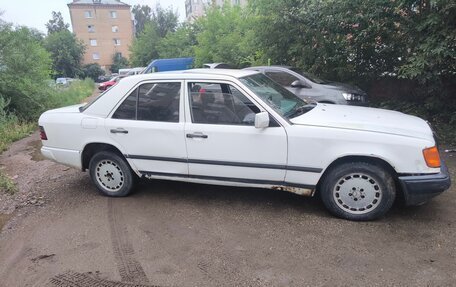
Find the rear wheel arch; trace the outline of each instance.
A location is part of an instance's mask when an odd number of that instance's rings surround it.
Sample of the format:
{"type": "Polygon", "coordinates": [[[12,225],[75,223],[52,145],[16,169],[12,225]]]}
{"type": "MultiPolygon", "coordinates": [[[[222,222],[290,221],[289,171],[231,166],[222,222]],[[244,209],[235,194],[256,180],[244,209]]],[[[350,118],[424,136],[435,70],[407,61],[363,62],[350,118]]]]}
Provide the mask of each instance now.
{"type": "Polygon", "coordinates": [[[81,155],[82,167],[82,171],[86,171],[89,167],[90,160],[91,160],[93,156],[99,152],[106,151],[112,152],[124,158],[125,158],[124,154],[115,146],[111,144],[96,142],[98,143],[92,143],[86,144],[86,145],[83,150],[81,155]]]}

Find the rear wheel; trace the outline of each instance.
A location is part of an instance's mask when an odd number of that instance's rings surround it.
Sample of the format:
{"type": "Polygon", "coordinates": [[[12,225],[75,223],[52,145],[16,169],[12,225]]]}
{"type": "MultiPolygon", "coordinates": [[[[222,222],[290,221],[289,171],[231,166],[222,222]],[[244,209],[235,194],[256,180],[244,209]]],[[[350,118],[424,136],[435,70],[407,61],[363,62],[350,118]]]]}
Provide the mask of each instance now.
{"type": "Polygon", "coordinates": [[[92,158],[89,164],[89,170],[92,181],[100,192],[104,195],[115,197],[127,196],[132,190],[135,182],[133,173],[130,167],[124,158],[112,152],[103,151],[95,154],[92,158]]]}
{"type": "Polygon", "coordinates": [[[384,215],[391,207],[394,201],[396,194],[394,180],[388,171],[381,167],[373,164],[362,162],[351,162],[339,165],[329,170],[323,181],[321,188],[321,196],[324,203],[330,212],[339,217],[351,220],[363,221],[364,220],[374,220],[384,215]]]}

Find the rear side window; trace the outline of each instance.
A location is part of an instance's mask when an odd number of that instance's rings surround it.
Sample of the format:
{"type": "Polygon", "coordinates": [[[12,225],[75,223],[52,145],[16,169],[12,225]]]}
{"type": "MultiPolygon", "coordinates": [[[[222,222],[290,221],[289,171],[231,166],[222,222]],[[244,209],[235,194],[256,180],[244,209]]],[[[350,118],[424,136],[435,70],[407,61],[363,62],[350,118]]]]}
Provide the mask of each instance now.
{"type": "Polygon", "coordinates": [[[176,82],[171,83],[145,84],[139,87],[139,94],[137,112],[137,120],[171,122],[179,122],[179,105],[181,84],[176,82]]]}
{"type": "Polygon", "coordinates": [[[122,103],[113,115],[113,118],[117,119],[149,121],[170,122],[179,122],[179,107],[181,87],[181,82],[173,82],[171,83],[151,83],[143,84],[132,92],[122,103]]]}
{"type": "Polygon", "coordinates": [[[113,118],[117,119],[134,120],[136,119],[137,94],[137,89],[128,96],[118,108],[115,113],[114,112],[113,118]]]}

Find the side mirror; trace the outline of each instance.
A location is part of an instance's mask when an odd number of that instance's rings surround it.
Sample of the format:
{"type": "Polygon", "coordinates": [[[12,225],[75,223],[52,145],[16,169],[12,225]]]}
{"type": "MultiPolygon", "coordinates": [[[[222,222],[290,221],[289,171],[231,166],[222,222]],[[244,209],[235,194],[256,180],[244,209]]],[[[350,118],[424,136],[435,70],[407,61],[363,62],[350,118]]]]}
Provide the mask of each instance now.
{"type": "Polygon", "coordinates": [[[295,80],[295,81],[291,83],[291,87],[294,88],[307,88],[308,86],[303,82],[299,80],[295,80]]]}
{"type": "Polygon", "coordinates": [[[264,128],[269,127],[269,116],[268,112],[260,112],[255,115],[255,128],[264,128]]]}

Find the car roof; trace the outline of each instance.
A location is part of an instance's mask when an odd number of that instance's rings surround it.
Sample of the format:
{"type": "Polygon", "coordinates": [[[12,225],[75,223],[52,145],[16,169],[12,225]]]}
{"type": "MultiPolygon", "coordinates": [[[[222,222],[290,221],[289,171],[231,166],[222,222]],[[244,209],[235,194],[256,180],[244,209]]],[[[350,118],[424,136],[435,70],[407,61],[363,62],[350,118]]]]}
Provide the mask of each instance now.
{"type": "Polygon", "coordinates": [[[256,71],[243,70],[237,69],[194,69],[175,71],[160,72],[154,73],[135,75],[130,78],[137,80],[162,79],[176,78],[180,79],[195,78],[208,77],[208,79],[213,78],[217,78],[217,76],[227,76],[237,78],[239,78],[251,75],[257,73],[256,71]]]}
{"type": "Polygon", "coordinates": [[[280,65],[274,65],[270,66],[258,66],[248,67],[243,70],[247,70],[264,69],[282,69],[290,69],[294,68],[292,66],[280,65]]]}

